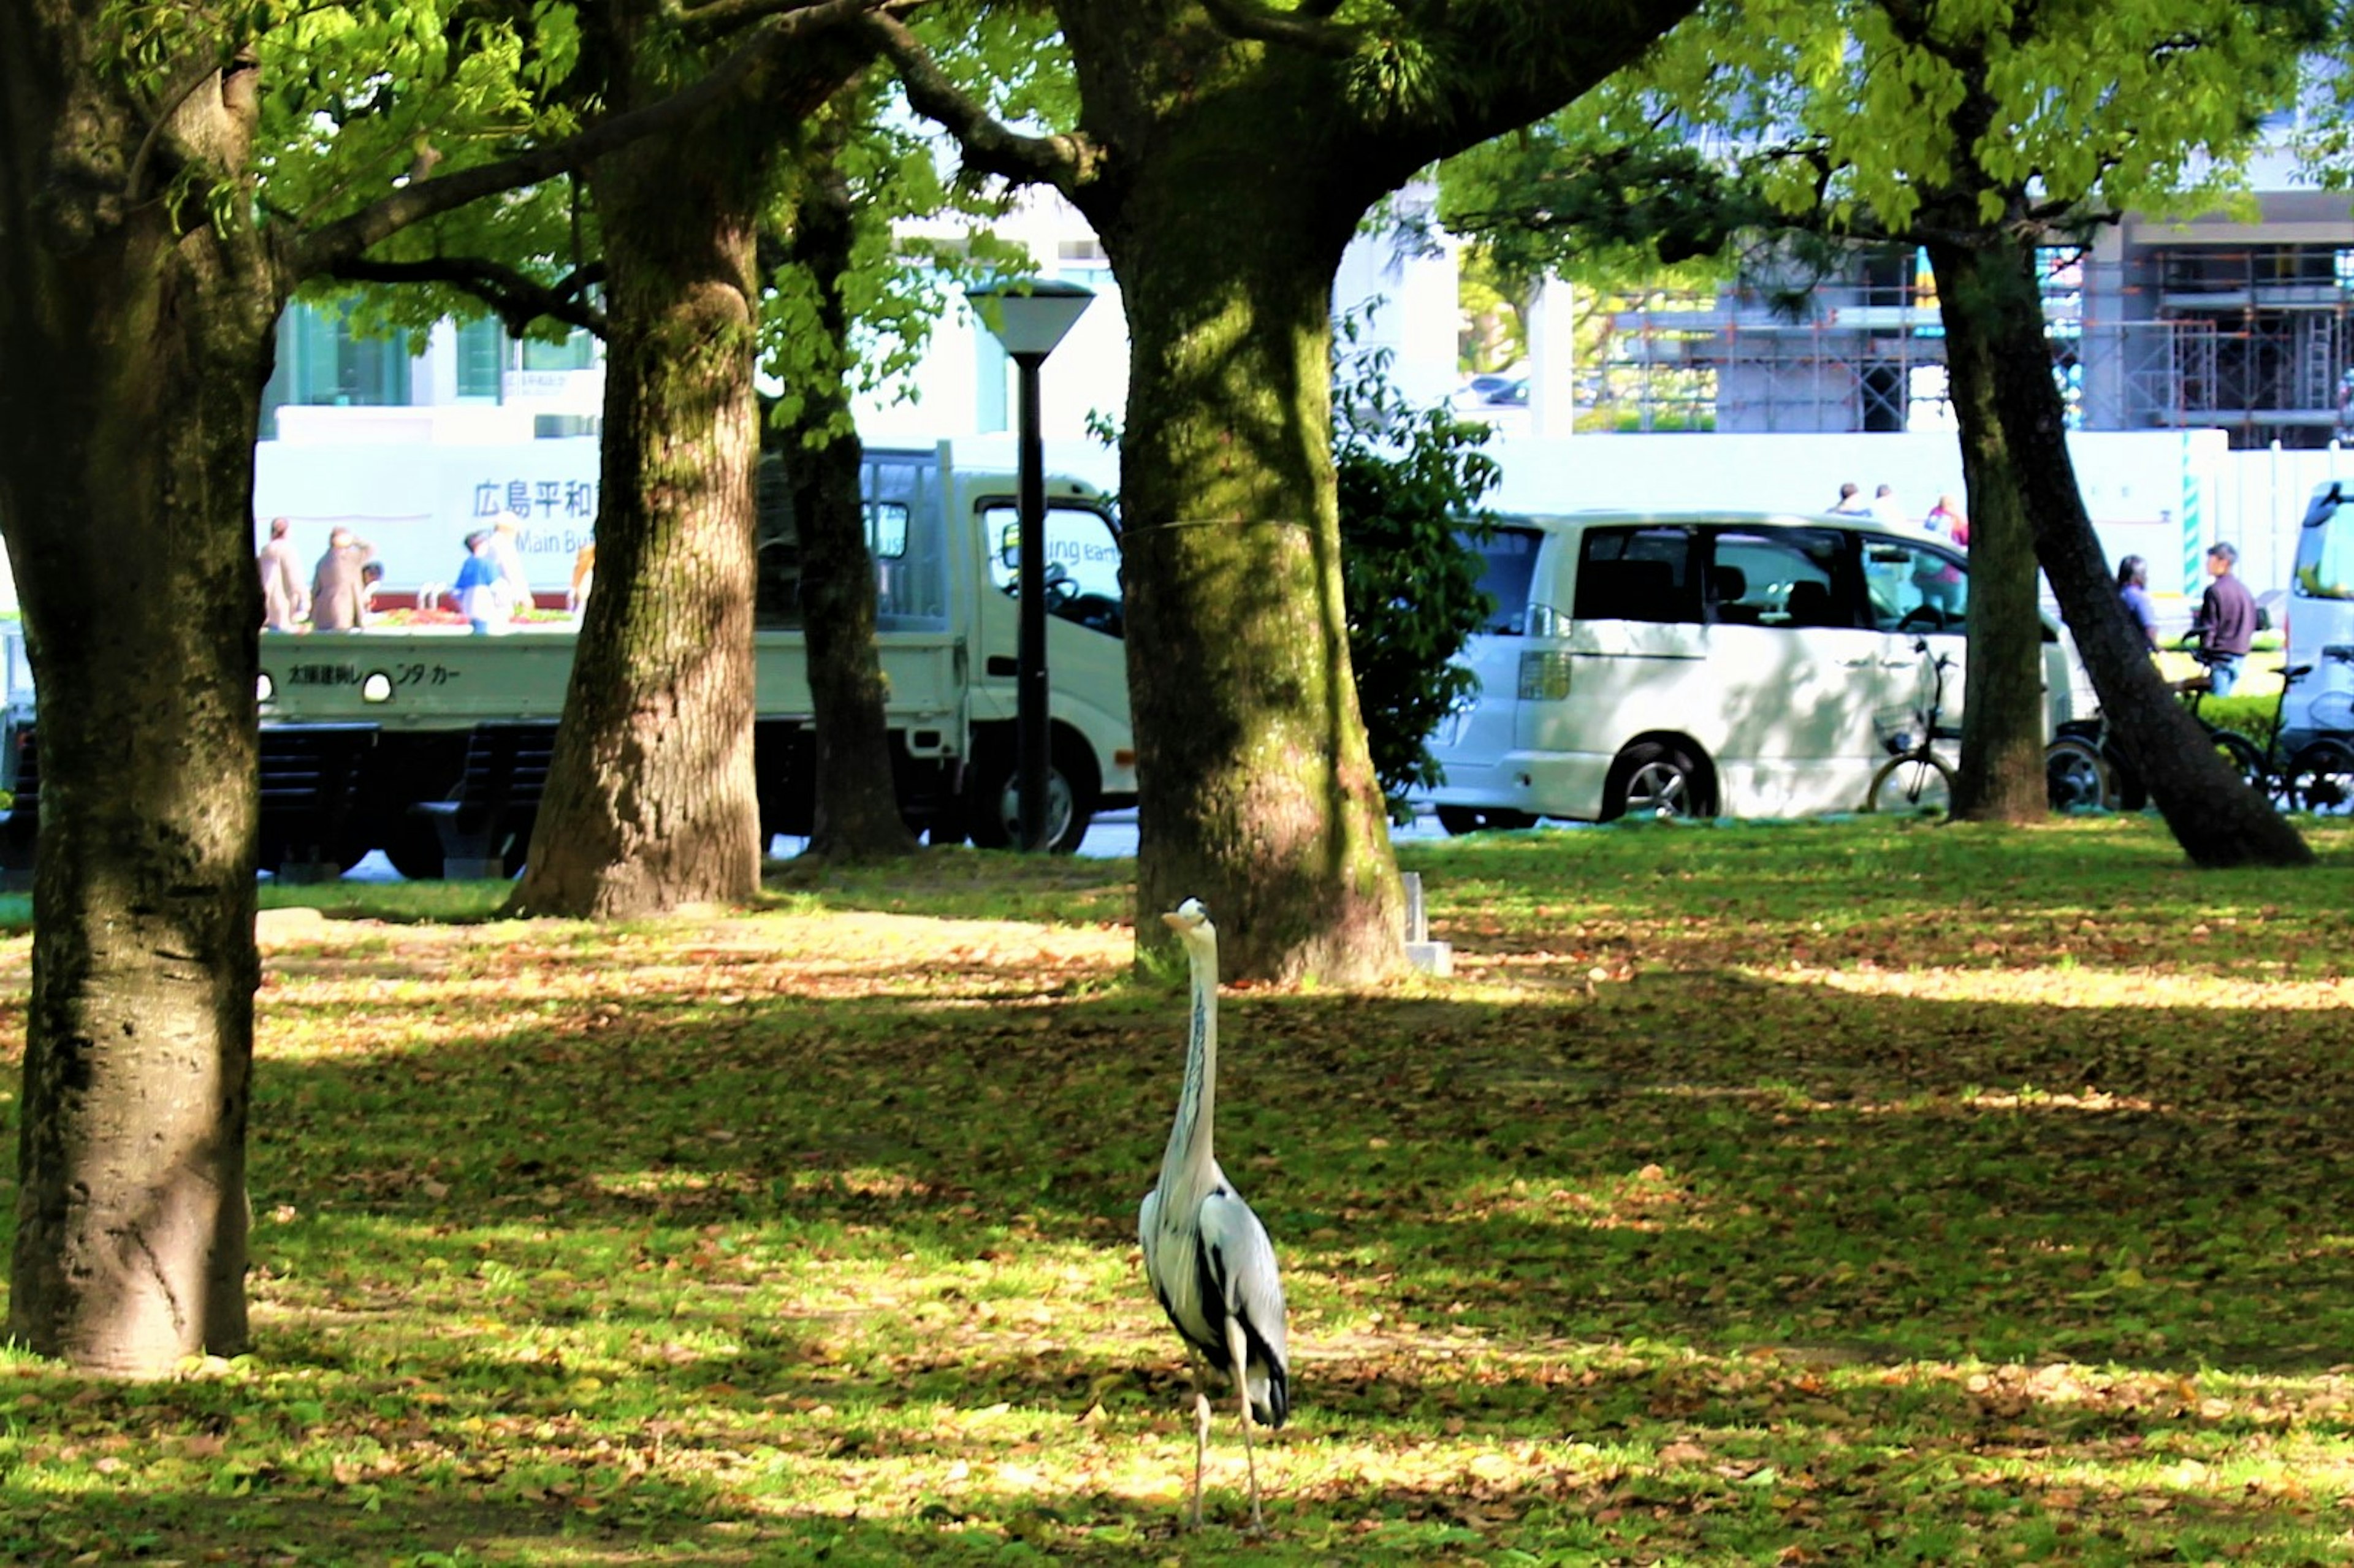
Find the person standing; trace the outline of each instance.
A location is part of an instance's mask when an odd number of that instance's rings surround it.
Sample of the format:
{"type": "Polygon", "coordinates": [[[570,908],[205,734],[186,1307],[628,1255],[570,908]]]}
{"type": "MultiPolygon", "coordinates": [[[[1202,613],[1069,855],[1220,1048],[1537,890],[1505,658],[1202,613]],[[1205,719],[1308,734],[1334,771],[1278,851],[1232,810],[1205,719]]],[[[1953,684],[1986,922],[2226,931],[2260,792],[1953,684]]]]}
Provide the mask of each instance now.
{"type": "Polygon", "coordinates": [[[534,603],[534,597],[522,559],[518,541],[519,519],[510,512],[499,515],[489,535],[488,556],[504,588],[508,618],[513,620],[534,603]]]}
{"type": "Polygon", "coordinates": [[[1861,497],[1860,486],[1852,481],[1840,483],[1836,503],[1829,510],[1833,515],[1868,515],[1872,506],[1861,497]]]}
{"type": "Polygon", "coordinates": [[[2147,564],[2139,555],[2128,555],[2122,558],[2118,566],[2117,579],[2119,596],[2134,622],[2139,629],[2148,650],[2154,652],[2161,647],[2155,606],[2147,589],[2147,564]]]}
{"type": "Polygon", "coordinates": [[[596,548],[593,541],[581,546],[577,553],[572,571],[567,609],[577,617],[584,611],[587,599],[593,586],[596,548]]]}
{"type": "Polygon", "coordinates": [[[312,623],[315,630],[345,630],[357,629],[366,622],[366,595],[363,568],[374,556],[373,546],[357,538],[350,529],[339,526],[331,531],[328,549],[318,563],[312,589],[312,623]]]}
{"type": "Polygon", "coordinates": [[[281,516],[270,520],[269,539],[256,556],[265,610],[264,630],[294,633],[310,609],[310,601],[288,517],[281,516]]]}
{"type": "Polygon", "coordinates": [[[1942,494],[1923,523],[1926,531],[1944,539],[1960,548],[1967,549],[1969,542],[1969,528],[1967,517],[1956,497],[1951,494],[1942,494]]]}
{"type": "Polygon", "coordinates": [[[2252,647],[2257,611],[2252,594],[2233,574],[2238,551],[2231,543],[2219,541],[2207,552],[2206,566],[2211,579],[2206,589],[2193,630],[2198,640],[2198,656],[2210,671],[2211,694],[2217,697],[2227,697],[2235,686],[2242,662],[2252,647]]]}
{"type": "Polygon", "coordinates": [[[1873,499],[1865,510],[1876,520],[1893,528],[1904,526],[1908,521],[1903,507],[1896,496],[1893,485],[1883,482],[1878,486],[1873,499]]]}
{"type": "Polygon", "coordinates": [[[452,585],[459,610],[467,619],[474,635],[495,635],[507,631],[514,617],[506,586],[492,556],[493,531],[481,530],[466,535],[467,556],[452,585]]]}

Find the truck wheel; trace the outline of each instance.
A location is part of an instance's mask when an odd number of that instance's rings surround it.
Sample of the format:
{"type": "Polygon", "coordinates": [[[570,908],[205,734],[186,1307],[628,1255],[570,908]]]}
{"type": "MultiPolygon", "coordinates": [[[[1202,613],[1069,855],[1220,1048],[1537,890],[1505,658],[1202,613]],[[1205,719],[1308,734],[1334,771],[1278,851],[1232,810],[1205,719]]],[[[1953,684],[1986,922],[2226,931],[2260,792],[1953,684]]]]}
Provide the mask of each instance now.
{"type": "MultiPolygon", "coordinates": [[[[980,848],[1006,848],[1015,844],[1019,823],[1018,779],[1012,745],[980,747],[967,776],[966,824],[973,843],[980,848]]],[[[1074,853],[1083,840],[1095,810],[1096,792],[1088,779],[1093,776],[1057,736],[1050,758],[1047,783],[1046,848],[1054,853],[1074,853]]]]}
{"type": "Polygon", "coordinates": [[[949,846],[965,843],[970,838],[967,804],[963,797],[959,795],[943,795],[933,815],[920,830],[927,842],[934,846],[949,846]]]}
{"type": "Polygon", "coordinates": [[[384,836],[384,855],[403,878],[413,883],[438,883],[440,879],[440,835],[429,821],[409,819],[384,836]]]}

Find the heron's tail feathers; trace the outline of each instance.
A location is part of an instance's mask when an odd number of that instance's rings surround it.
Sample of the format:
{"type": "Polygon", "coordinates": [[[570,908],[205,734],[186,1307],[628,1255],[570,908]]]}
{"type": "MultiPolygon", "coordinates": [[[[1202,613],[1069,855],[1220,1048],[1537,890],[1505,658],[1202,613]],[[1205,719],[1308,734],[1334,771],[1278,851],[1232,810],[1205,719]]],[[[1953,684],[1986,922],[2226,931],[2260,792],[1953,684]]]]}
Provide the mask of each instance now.
{"type": "Polygon", "coordinates": [[[1282,1427],[1288,1418],[1289,1408],[1288,1377],[1285,1369],[1278,1365],[1270,1367],[1254,1361],[1246,1380],[1247,1393],[1254,1421],[1270,1429],[1282,1427]]]}

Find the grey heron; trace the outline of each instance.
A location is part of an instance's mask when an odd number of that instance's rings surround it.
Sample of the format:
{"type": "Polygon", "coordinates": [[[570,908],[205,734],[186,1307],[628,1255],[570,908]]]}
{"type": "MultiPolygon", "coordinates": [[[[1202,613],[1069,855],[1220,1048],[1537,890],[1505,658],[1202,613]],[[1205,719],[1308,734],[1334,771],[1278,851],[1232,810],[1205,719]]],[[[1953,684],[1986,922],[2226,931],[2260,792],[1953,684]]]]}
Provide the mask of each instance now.
{"type": "Polygon", "coordinates": [[[1190,1512],[1192,1526],[1200,1526],[1202,1473],[1212,1413],[1207,1371],[1226,1373],[1236,1391],[1249,1472],[1252,1530],[1263,1529],[1253,1443],[1254,1420],[1277,1429],[1289,1414],[1284,1303],[1274,1249],[1262,1223],[1225,1179],[1212,1152],[1216,1068],[1217,935],[1201,901],[1190,898],[1162,918],[1178,935],[1187,955],[1191,978],[1192,1012],[1183,1085],[1157,1186],[1141,1202],[1140,1234],[1147,1276],[1165,1312],[1188,1347],[1194,1383],[1196,1458],[1190,1512]]]}

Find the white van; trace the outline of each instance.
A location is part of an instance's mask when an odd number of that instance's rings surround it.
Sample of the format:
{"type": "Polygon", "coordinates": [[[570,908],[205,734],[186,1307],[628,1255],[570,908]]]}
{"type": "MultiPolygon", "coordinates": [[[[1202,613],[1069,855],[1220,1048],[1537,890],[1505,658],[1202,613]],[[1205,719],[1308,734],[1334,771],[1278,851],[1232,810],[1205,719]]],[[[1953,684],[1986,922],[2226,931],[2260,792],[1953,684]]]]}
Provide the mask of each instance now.
{"type": "Polygon", "coordinates": [[[2281,718],[2284,754],[2291,756],[2312,741],[2327,736],[2354,741],[2354,481],[2329,481],[2318,486],[2309,503],[2300,529],[2285,621],[2287,667],[2310,667],[2311,673],[2286,689],[2281,718]]]}
{"type": "MultiPolygon", "coordinates": [[[[1717,511],[1704,514],[1597,513],[1506,519],[1481,549],[1499,614],[1459,656],[1479,681],[1479,695],[1444,723],[1431,744],[1445,781],[1425,796],[1448,831],[1526,825],[1540,817],[1606,821],[1624,815],[1775,817],[1857,809],[1877,766],[1890,756],[1891,718],[1919,704],[1930,659],[1949,655],[1938,736],[1958,736],[1966,660],[1967,556],[1933,535],[1860,518],[1717,511]]],[[[2068,659],[2046,626],[2048,707],[2071,705],[2068,659]]]]}

